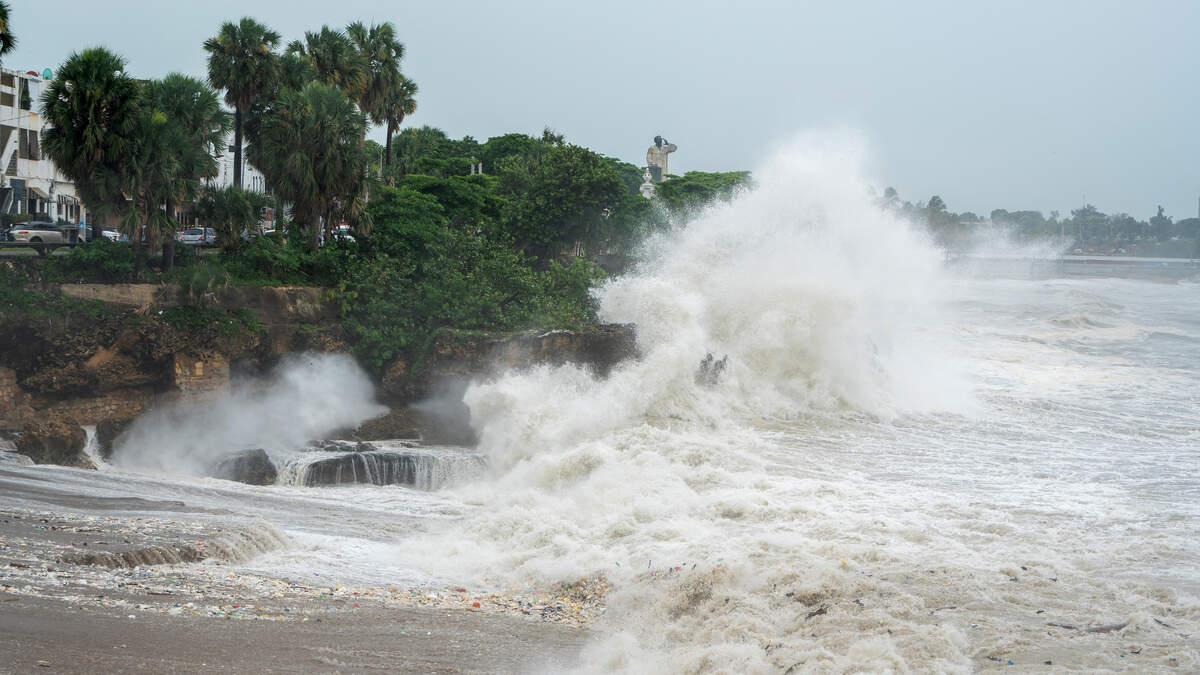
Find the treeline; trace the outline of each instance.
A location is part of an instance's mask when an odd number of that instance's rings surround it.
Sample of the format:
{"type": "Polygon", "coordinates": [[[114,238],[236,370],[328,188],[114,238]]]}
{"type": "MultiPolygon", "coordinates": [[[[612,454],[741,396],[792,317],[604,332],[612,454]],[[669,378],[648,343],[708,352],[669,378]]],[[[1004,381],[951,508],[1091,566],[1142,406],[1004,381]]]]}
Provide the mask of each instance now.
{"type": "Polygon", "coordinates": [[[938,243],[949,251],[967,250],[981,233],[998,230],[1006,234],[1017,243],[1055,241],[1067,252],[1076,251],[1103,253],[1121,252],[1131,254],[1174,257],[1200,257],[1200,218],[1192,217],[1176,221],[1159,206],[1155,215],[1143,221],[1126,213],[1106,214],[1090,204],[1071,211],[1068,218],[1052,210],[1048,216],[1039,211],[994,209],[986,218],[971,212],[953,213],[939,195],[922,202],[902,201],[894,188],[888,187],[879,199],[879,205],[929,229],[938,243]]]}
{"type": "Polygon", "coordinates": [[[50,125],[43,135],[47,153],[74,182],[88,210],[120,223],[133,247],[100,238],[44,263],[47,277],[115,281],[154,278],[179,283],[199,298],[205,290],[225,284],[316,284],[330,288],[343,316],[340,327],[364,363],[378,369],[397,356],[419,354],[439,330],[503,330],[576,326],[595,319],[591,289],[607,272],[624,264],[641,239],[715,198],[728,198],[750,178],[744,171],[726,174],[691,173],[660,183],[656,200],[641,197],[639,167],[573,144],[549,128],[539,136],[512,133],[479,142],[470,137],[454,140],[432,126],[392,133],[416,110],[416,86],[400,70],[404,49],[390,24],[324,27],[280,48],[282,36],[250,18],[224,24],[202,47],[208,52],[207,80],[176,73],[159,80],[138,80],[118,55],[100,46],[70,56],[43,94],[42,109],[50,125]],[[195,218],[218,230],[221,250],[209,255],[173,245],[175,231],[195,218]],[[244,136],[248,161],[265,176],[268,194],[242,190],[239,154],[244,136]],[[232,130],[236,185],[222,189],[210,186],[232,130]],[[369,122],[387,126],[383,147],[366,139],[369,122]],[[259,235],[260,213],[273,208],[275,233],[259,235]]]}

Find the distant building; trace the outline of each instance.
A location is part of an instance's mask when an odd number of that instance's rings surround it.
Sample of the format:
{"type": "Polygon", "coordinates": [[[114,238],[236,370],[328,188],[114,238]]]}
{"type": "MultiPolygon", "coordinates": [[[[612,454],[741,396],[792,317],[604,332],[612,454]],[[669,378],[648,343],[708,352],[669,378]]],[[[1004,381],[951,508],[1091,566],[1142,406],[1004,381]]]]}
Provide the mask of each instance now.
{"type": "MultiPolygon", "coordinates": [[[[217,187],[224,187],[233,185],[234,175],[234,135],[231,131],[227,136],[224,151],[216,155],[218,167],[218,175],[214,178],[207,181],[209,185],[217,187]]],[[[242,177],[242,189],[258,192],[267,192],[266,182],[262,174],[247,161],[245,138],[243,142],[242,162],[243,166],[242,177]]]]}
{"type": "Polygon", "coordinates": [[[76,224],[85,218],[85,211],[76,192],[74,184],[61,174],[50,160],[43,155],[40,145],[40,138],[43,122],[38,110],[43,83],[43,77],[37,73],[0,69],[0,214],[29,214],[38,219],[68,221],[76,224]]]}

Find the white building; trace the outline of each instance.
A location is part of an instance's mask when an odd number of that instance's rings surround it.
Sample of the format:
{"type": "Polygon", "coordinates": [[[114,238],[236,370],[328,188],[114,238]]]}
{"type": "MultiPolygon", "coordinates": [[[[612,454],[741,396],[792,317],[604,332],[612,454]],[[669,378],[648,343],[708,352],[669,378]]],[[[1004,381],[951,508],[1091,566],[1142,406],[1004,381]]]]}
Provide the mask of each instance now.
{"type": "MultiPolygon", "coordinates": [[[[210,180],[208,184],[220,187],[233,186],[234,174],[234,135],[231,131],[227,137],[224,152],[217,155],[218,171],[216,178],[210,180]]],[[[245,143],[244,141],[242,156],[242,189],[258,192],[267,192],[266,184],[262,174],[247,161],[245,143]]]]}
{"type": "Polygon", "coordinates": [[[37,73],[0,69],[0,214],[31,214],[38,219],[61,220],[78,223],[85,218],[85,213],[72,182],[62,175],[42,152],[40,138],[43,122],[38,110],[43,84],[43,77],[37,73]]]}

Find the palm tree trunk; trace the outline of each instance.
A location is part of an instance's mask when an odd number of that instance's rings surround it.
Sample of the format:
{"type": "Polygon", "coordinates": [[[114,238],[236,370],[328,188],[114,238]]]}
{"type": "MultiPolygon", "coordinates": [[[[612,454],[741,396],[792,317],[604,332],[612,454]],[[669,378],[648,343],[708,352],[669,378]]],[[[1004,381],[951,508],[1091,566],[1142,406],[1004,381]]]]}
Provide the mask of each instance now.
{"type": "Polygon", "coordinates": [[[390,171],[392,160],[392,138],[396,126],[396,122],[394,118],[389,116],[387,120],[387,131],[385,143],[385,151],[383,167],[381,173],[387,176],[387,184],[394,187],[395,183],[394,177],[390,171]]]}
{"type": "Polygon", "coordinates": [[[395,127],[395,122],[394,118],[389,116],[387,120],[387,133],[385,143],[384,168],[390,168],[392,159],[392,138],[395,127]]]}
{"type": "Polygon", "coordinates": [[[242,154],[243,114],[241,108],[235,108],[234,139],[234,184],[238,189],[242,189],[242,154]]]}
{"type": "MultiPolygon", "coordinates": [[[[175,230],[167,231],[162,243],[162,269],[164,273],[172,270],[174,265],[175,243],[175,230]]],[[[168,216],[172,216],[171,202],[168,198],[166,205],[168,216]]]]}

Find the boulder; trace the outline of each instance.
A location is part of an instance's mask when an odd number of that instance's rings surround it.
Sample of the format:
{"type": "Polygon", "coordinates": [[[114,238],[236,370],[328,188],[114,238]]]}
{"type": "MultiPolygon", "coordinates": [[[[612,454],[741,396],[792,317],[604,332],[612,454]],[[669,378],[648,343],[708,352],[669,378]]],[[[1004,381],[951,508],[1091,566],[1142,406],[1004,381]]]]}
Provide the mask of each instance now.
{"type": "Polygon", "coordinates": [[[14,442],[6,438],[0,438],[0,467],[7,466],[23,467],[35,465],[29,457],[18,453],[14,442]]]}
{"type": "Polygon", "coordinates": [[[29,457],[39,464],[54,464],[84,468],[94,468],[93,462],[82,453],[86,443],[86,433],[80,426],[64,416],[53,414],[24,424],[21,435],[15,441],[17,451],[29,457]]]}
{"type": "Polygon", "coordinates": [[[99,422],[96,427],[96,438],[99,455],[105,460],[110,460],[116,441],[133,422],[133,418],[120,419],[110,418],[99,422]]]}
{"type": "Polygon", "coordinates": [[[407,408],[398,408],[366,421],[353,431],[351,437],[360,441],[372,441],[402,439],[416,439],[420,437],[416,416],[407,408]]]}
{"type": "Polygon", "coordinates": [[[256,448],[233,453],[221,459],[212,470],[212,476],[218,478],[240,482],[252,485],[269,485],[274,484],[277,478],[277,470],[264,449],[256,448]]]}

